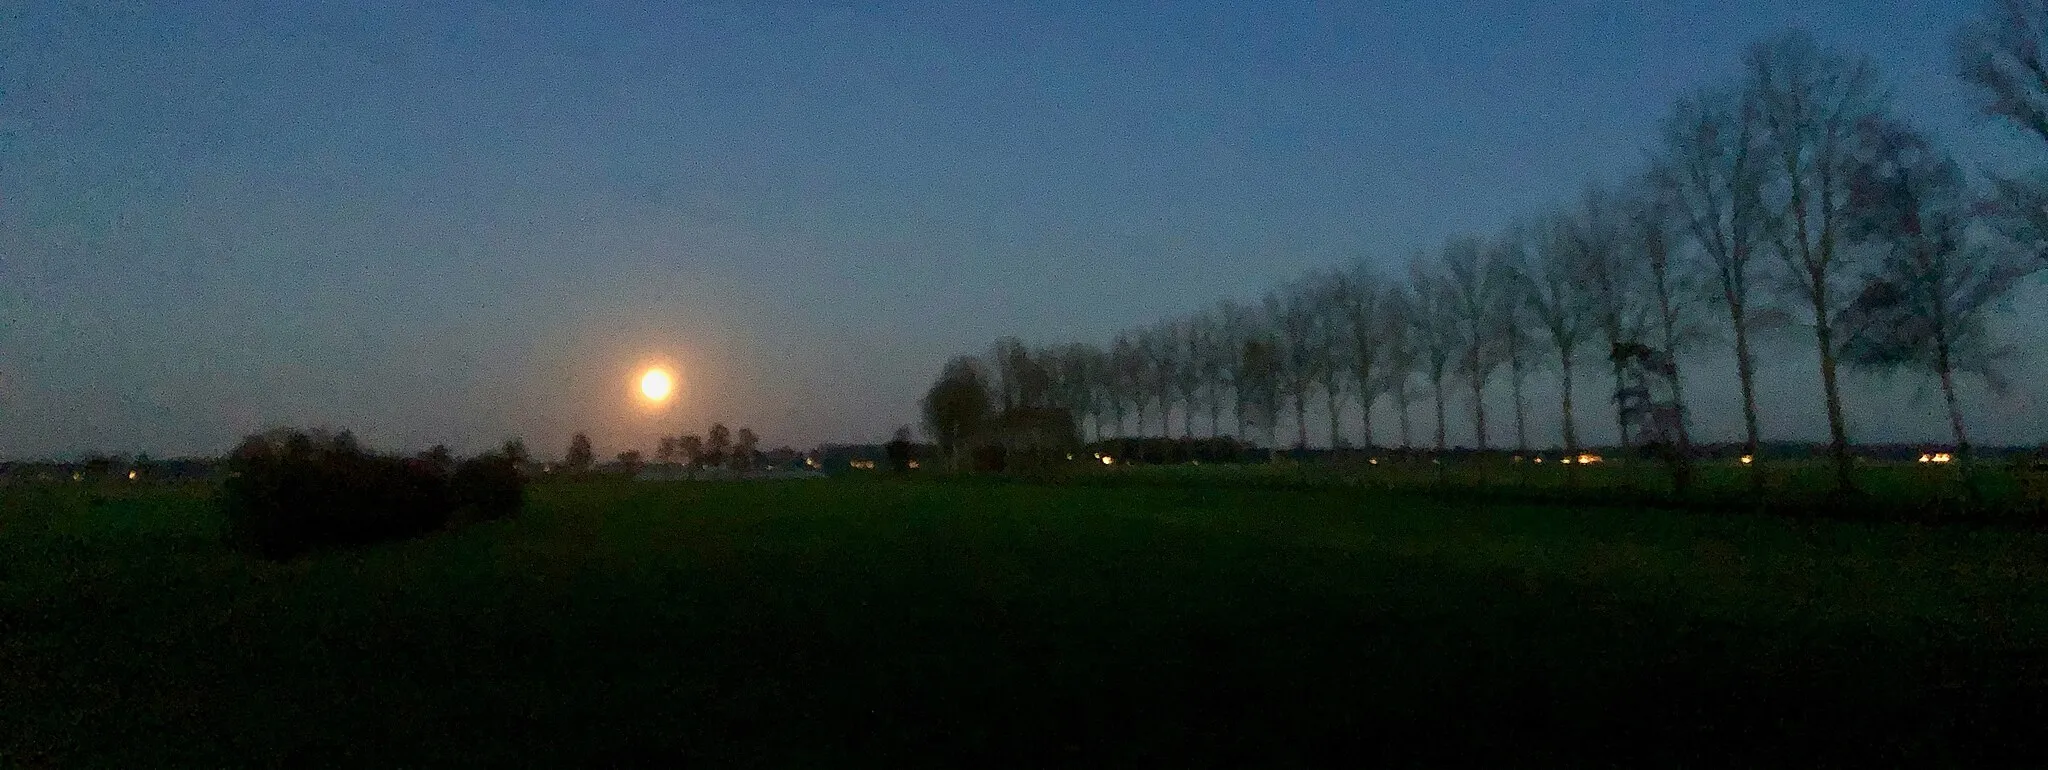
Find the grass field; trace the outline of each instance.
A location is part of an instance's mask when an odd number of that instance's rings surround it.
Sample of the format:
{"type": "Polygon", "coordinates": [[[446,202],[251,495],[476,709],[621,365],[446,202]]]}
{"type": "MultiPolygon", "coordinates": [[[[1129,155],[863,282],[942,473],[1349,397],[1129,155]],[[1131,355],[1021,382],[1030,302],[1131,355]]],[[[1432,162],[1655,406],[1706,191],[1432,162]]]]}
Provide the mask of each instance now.
{"type": "Polygon", "coordinates": [[[668,756],[739,765],[904,764],[1349,764],[1380,759],[1750,766],[2044,759],[2048,728],[2048,536],[1995,530],[1813,522],[1776,517],[1443,502],[1361,488],[1232,484],[1050,484],[836,479],[753,483],[558,483],[533,488],[525,516],[415,541],[269,565],[224,551],[205,488],[0,488],[0,766],[275,766],[592,765],[668,756]]]}

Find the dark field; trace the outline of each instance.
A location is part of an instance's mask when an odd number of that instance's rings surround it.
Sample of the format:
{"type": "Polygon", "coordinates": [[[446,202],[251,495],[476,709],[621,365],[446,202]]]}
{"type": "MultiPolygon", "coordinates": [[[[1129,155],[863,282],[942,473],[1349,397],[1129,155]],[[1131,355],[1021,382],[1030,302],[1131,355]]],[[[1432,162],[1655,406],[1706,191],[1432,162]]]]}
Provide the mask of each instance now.
{"type": "Polygon", "coordinates": [[[672,756],[726,764],[1339,764],[1391,760],[1741,765],[2043,760],[2048,724],[2048,536],[2004,530],[1816,522],[1777,517],[1444,502],[1362,488],[1236,484],[1042,484],[845,479],[748,483],[573,483],[536,486],[524,517],[405,543],[268,564],[226,551],[204,487],[0,488],[0,766],[590,765],[672,756]]]}

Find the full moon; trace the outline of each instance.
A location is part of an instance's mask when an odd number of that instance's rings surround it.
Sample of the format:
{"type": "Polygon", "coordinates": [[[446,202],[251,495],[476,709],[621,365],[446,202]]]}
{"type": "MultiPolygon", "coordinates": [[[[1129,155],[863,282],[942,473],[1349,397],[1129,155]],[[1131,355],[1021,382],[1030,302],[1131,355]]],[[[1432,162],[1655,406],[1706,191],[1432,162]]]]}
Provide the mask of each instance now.
{"type": "Polygon", "coordinates": [[[666,372],[660,369],[649,369],[640,379],[640,391],[647,399],[657,402],[666,400],[670,395],[673,389],[673,382],[671,376],[666,372]]]}

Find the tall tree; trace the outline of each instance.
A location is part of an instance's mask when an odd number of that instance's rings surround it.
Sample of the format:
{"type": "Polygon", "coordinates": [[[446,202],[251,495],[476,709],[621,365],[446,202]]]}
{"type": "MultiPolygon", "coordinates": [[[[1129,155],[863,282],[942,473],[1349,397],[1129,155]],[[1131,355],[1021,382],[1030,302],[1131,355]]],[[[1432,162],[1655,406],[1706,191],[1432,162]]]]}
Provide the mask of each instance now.
{"type": "MultiPolygon", "coordinates": [[[[1627,216],[1613,194],[1601,187],[1588,187],[1576,212],[1567,221],[1565,231],[1574,251],[1571,264],[1582,272],[1582,282],[1588,290],[1593,319],[1610,351],[1637,342],[1642,330],[1646,307],[1640,302],[1641,276],[1640,263],[1626,257],[1627,216]]],[[[1615,400],[1618,443],[1626,450],[1632,443],[1627,417],[1619,401],[1615,400]]],[[[1614,393],[1626,386],[1623,361],[1610,358],[1614,393]]]]}
{"type": "Polygon", "coordinates": [[[1172,321],[1168,320],[1148,326],[1140,333],[1141,347],[1147,358],[1149,392],[1153,393],[1159,405],[1160,425],[1160,437],[1169,437],[1173,407],[1179,399],[1177,387],[1182,364],[1180,336],[1172,321]]]}
{"type": "Polygon", "coordinates": [[[1593,314],[1592,293],[1585,282],[1585,272],[1576,265],[1578,250],[1571,242],[1568,219],[1559,216],[1538,231],[1534,262],[1526,262],[1517,269],[1530,309],[1555,351],[1559,367],[1561,436],[1565,454],[1576,455],[1579,450],[1574,401],[1575,361],[1591,329],[1593,314]]]}
{"type": "Polygon", "coordinates": [[[1448,328],[1460,349],[1457,370],[1471,385],[1476,448],[1482,451],[1489,449],[1489,441],[1484,391],[1493,373],[1504,360],[1505,348],[1500,337],[1499,315],[1503,306],[1504,273],[1491,261],[1496,255],[1478,237],[1460,236],[1447,242],[1442,253],[1443,267],[1442,273],[1448,328]]]}
{"type": "Polygon", "coordinates": [[[1408,321],[1424,377],[1429,383],[1434,405],[1434,446],[1440,452],[1447,449],[1445,381],[1458,351],[1455,326],[1456,322],[1446,278],[1441,266],[1418,256],[1410,265],[1410,282],[1407,299],[1408,321]]]}
{"type": "Polygon", "coordinates": [[[1524,455],[1530,451],[1527,418],[1526,383],[1532,344],[1530,299],[1521,281],[1520,266],[1527,261],[1527,233],[1517,225],[1492,244],[1490,262],[1499,288],[1494,292],[1497,305],[1493,319],[1505,362],[1509,368],[1510,388],[1514,414],[1516,452],[1524,455]]]}
{"type": "Polygon", "coordinates": [[[1032,367],[1030,352],[1021,339],[1013,336],[1003,336],[993,342],[984,360],[993,371],[992,406],[995,411],[1004,412],[1025,406],[1027,383],[1031,378],[1029,371],[1032,367]]]}
{"type": "Polygon", "coordinates": [[[1810,310],[1821,374],[1837,488],[1845,492],[1854,488],[1847,426],[1837,373],[1839,346],[1833,323],[1845,300],[1838,283],[1854,271],[1855,252],[1842,247],[1857,158],[1853,151],[1859,125],[1884,118],[1886,101],[1873,66],[1867,59],[1844,55],[1822,47],[1806,34],[1788,33],[1755,45],[1746,57],[1747,86],[1757,109],[1771,160],[1771,172],[1764,187],[1764,204],[1772,216],[1770,238],[1790,277],[1790,294],[1810,310]]]}
{"type": "Polygon", "coordinates": [[[1134,410],[1138,425],[1138,433],[1143,434],[1145,409],[1144,404],[1148,386],[1147,362],[1145,354],[1134,335],[1127,331],[1116,335],[1111,344],[1109,376],[1105,378],[1110,406],[1120,435],[1126,435],[1124,417],[1127,409],[1134,410]]]}
{"type": "Polygon", "coordinates": [[[1307,444],[1307,402],[1317,378],[1317,366],[1321,359],[1316,336],[1316,300],[1311,283],[1300,281],[1267,293],[1264,300],[1275,337],[1279,359],[1282,387],[1293,408],[1298,431],[1296,448],[1305,448],[1307,444]]]}
{"type": "Polygon", "coordinates": [[[1199,410],[1203,393],[1202,386],[1202,359],[1205,354],[1203,332],[1195,316],[1174,320],[1170,326],[1173,332],[1178,361],[1174,371],[1174,384],[1177,400],[1182,405],[1183,438],[1191,438],[1194,434],[1195,413],[1199,410]]]}
{"type": "Polygon", "coordinates": [[[1417,340],[1415,327],[1413,323],[1414,305],[1407,292],[1396,285],[1382,288],[1383,302],[1379,325],[1385,361],[1383,387],[1392,398],[1397,415],[1398,445],[1404,449],[1412,448],[1411,391],[1410,386],[1422,357],[1422,347],[1417,340]]]}
{"type": "Polygon", "coordinates": [[[1280,348],[1271,331],[1256,328],[1245,335],[1236,381],[1239,394],[1240,422],[1247,426],[1247,433],[1253,425],[1263,426],[1268,450],[1276,447],[1278,418],[1282,408],[1284,369],[1280,348]]]}
{"type": "Polygon", "coordinates": [[[1670,392],[1669,408],[1673,413],[1671,423],[1674,476],[1679,493],[1686,493],[1691,478],[1693,446],[1689,427],[1690,417],[1684,393],[1679,352],[1696,336],[1689,299],[1699,291],[1695,264],[1677,255],[1672,229],[1678,202],[1666,194],[1669,188],[1656,182],[1667,174],[1653,168],[1633,211],[1637,246],[1649,272],[1649,282],[1655,302],[1653,324],[1662,344],[1662,357],[1653,357],[1670,392]]]}
{"type": "Polygon", "coordinates": [[[1213,438],[1220,435],[1220,420],[1224,401],[1223,390],[1228,387],[1228,379],[1234,358],[1227,325],[1217,309],[1196,315],[1190,322],[1197,348],[1193,366],[1203,392],[1201,398],[1209,413],[1209,436],[1213,438]]]}
{"type": "Polygon", "coordinates": [[[1984,15],[1967,25],[1954,39],[1959,75],[1985,98],[1984,113],[2005,119],[2048,142],[2048,0],[1995,0],[1987,5],[1984,15]]]}
{"type": "Polygon", "coordinates": [[[955,473],[963,468],[963,462],[972,442],[988,430],[992,422],[993,400],[979,361],[970,356],[960,356],[948,361],[937,379],[927,391],[922,401],[924,429],[955,473]]]}
{"type": "MultiPolygon", "coordinates": [[[[1984,100],[1984,113],[2007,121],[2048,142],[2048,52],[2048,0],[1996,0],[1987,4],[1984,15],[1966,26],[1954,39],[1959,74],[1984,100]]],[[[1993,176],[1993,182],[1999,192],[2001,212],[1990,222],[2008,238],[2031,254],[2034,261],[2048,260],[2048,180],[2036,175],[2030,178],[1993,176]]]]}
{"type": "Polygon", "coordinates": [[[1084,438],[1088,436],[1085,423],[1092,418],[1098,439],[1101,435],[1100,412],[1100,400],[1097,396],[1098,368],[1103,355],[1095,346],[1084,343],[1070,343],[1063,346],[1042,352],[1039,357],[1050,362],[1052,404],[1068,411],[1074,422],[1076,434],[1084,438]]]}
{"type": "Polygon", "coordinates": [[[1762,205],[1762,186],[1768,162],[1756,103],[1738,90],[1707,90],[1678,101],[1662,125],[1662,147],[1657,166],[1663,193],[1708,265],[1720,303],[1726,311],[1732,335],[1745,430],[1744,455],[1750,457],[1749,479],[1753,494],[1762,495],[1766,480],[1756,396],[1755,367],[1749,338],[1756,309],[1752,294],[1763,265],[1753,263],[1765,239],[1767,214],[1762,205]]]}
{"type": "Polygon", "coordinates": [[[1387,318],[1390,309],[1385,290],[1372,266],[1362,260],[1353,264],[1346,276],[1337,298],[1342,333],[1346,336],[1344,348],[1348,355],[1345,366],[1355,387],[1361,413],[1361,440],[1363,448],[1370,450],[1377,446],[1373,423],[1373,410],[1380,396],[1386,393],[1393,378],[1389,361],[1389,348],[1400,344],[1387,334],[1387,318]]]}
{"type": "Polygon", "coordinates": [[[1347,443],[1342,435],[1343,401],[1351,368],[1351,336],[1346,312],[1352,291],[1350,275],[1341,270],[1312,275],[1308,288],[1312,295],[1313,329],[1311,349],[1315,352],[1314,372],[1324,395],[1330,448],[1343,449],[1347,443]]]}
{"type": "Polygon", "coordinates": [[[1219,317],[1225,344],[1229,352],[1229,374],[1233,395],[1233,407],[1237,437],[1247,442],[1252,440],[1251,411],[1247,399],[1251,397],[1249,379],[1253,374],[1254,362],[1247,359],[1248,343],[1267,339],[1267,323],[1256,307],[1226,301],[1219,306],[1219,317]]]}
{"type": "Polygon", "coordinates": [[[1918,131],[1900,121],[1875,121],[1862,125],[1847,234],[1854,244],[1880,251],[1882,260],[1841,315],[1845,359],[1853,366],[1881,369],[1913,368],[1932,373],[1940,387],[1959,461],[1967,467],[1972,449],[1955,382],[1957,374],[1976,374],[1997,387],[2001,384],[1997,366],[2010,352],[1992,339],[1987,318],[2024,277],[2040,267],[2027,251],[1972,244],[1969,195],[1959,166],[1918,131]]]}

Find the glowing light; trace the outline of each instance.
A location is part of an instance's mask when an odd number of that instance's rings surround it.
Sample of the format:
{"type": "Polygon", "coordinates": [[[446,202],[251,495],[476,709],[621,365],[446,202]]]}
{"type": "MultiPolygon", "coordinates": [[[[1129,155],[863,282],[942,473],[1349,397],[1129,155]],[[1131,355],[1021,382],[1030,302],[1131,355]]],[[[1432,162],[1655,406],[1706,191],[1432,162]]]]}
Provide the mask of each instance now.
{"type": "Polygon", "coordinates": [[[866,459],[857,459],[850,461],[849,466],[854,469],[865,470],[873,470],[875,467],[875,461],[866,459]]]}
{"type": "Polygon", "coordinates": [[[659,402],[667,399],[672,393],[674,384],[671,375],[662,369],[657,368],[646,371],[639,380],[639,388],[642,395],[651,401],[659,402]]]}
{"type": "Polygon", "coordinates": [[[1582,453],[1576,457],[1578,464],[1592,464],[1601,462],[1602,458],[1598,455],[1582,453]]]}
{"type": "Polygon", "coordinates": [[[1368,462],[1371,465],[1378,465],[1380,462],[1379,458],[1370,458],[1368,462]]]}
{"type": "Polygon", "coordinates": [[[917,460],[909,460],[907,467],[910,469],[917,469],[921,466],[917,460]]]}
{"type": "Polygon", "coordinates": [[[1948,453],[1935,453],[1930,457],[1930,461],[1934,463],[1947,463],[1952,461],[1952,456],[1948,453]]]}
{"type": "Polygon", "coordinates": [[[130,470],[127,474],[127,478],[132,481],[138,479],[138,471],[134,470],[130,470]]]}
{"type": "Polygon", "coordinates": [[[1932,455],[1930,454],[1924,453],[1918,457],[1917,462],[1924,463],[1928,463],[1932,461],[1932,455]]]}
{"type": "Polygon", "coordinates": [[[1100,458],[1103,465],[1112,465],[1114,461],[1113,457],[1105,455],[1100,458]]]}
{"type": "Polygon", "coordinates": [[[1561,458],[1559,462],[1562,464],[1571,464],[1575,461],[1571,456],[1566,456],[1561,458]]]}
{"type": "Polygon", "coordinates": [[[1539,464],[1543,462],[1545,459],[1539,456],[1533,458],[1533,462],[1539,464]]]}
{"type": "Polygon", "coordinates": [[[1742,455],[1739,459],[1740,463],[1746,465],[1752,464],[1755,458],[1751,455],[1742,455]]]}

